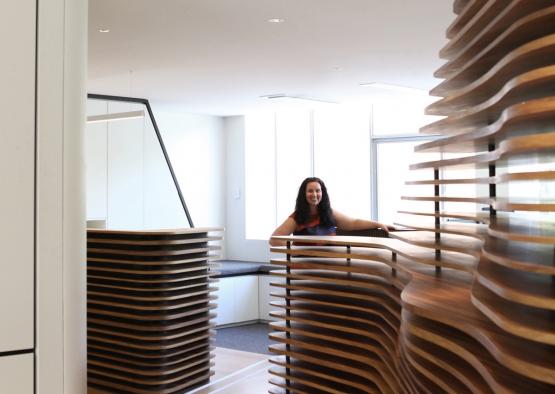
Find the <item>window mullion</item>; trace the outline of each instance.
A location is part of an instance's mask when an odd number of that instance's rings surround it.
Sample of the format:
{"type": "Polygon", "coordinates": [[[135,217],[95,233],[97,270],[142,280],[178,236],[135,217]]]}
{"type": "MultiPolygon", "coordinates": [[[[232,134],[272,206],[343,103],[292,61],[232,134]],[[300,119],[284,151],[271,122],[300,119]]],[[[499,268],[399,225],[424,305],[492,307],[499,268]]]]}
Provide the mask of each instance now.
{"type": "Polygon", "coordinates": [[[371,175],[370,184],[370,196],[371,196],[370,200],[371,207],[370,205],[371,218],[376,221],[378,216],[378,201],[377,184],[378,186],[377,177],[377,151],[376,142],[374,136],[374,124],[373,120],[374,118],[373,114],[374,106],[372,105],[370,106],[369,127],[369,136],[370,145],[369,149],[370,159],[370,177],[371,175]]]}

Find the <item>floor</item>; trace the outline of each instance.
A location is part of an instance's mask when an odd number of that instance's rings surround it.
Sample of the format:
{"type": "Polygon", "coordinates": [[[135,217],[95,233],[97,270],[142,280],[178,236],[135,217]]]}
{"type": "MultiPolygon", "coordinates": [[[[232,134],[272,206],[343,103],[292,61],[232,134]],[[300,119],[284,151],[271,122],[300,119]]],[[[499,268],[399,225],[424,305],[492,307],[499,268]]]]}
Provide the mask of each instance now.
{"type": "Polygon", "coordinates": [[[268,348],[270,344],[268,335],[271,331],[267,323],[258,323],[256,324],[252,324],[234,327],[224,328],[217,329],[216,342],[216,346],[226,348],[250,352],[270,355],[268,348]]]}
{"type": "Polygon", "coordinates": [[[187,393],[190,394],[206,394],[210,393],[235,394],[261,394],[268,393],[269,386],[268,381],[269,377],[268,370],[269,366],[268,355],[237,350],[217,347],[214,352],[215,356],[215,375],[213,376],[209,385],[201,387],[187,393]]]}

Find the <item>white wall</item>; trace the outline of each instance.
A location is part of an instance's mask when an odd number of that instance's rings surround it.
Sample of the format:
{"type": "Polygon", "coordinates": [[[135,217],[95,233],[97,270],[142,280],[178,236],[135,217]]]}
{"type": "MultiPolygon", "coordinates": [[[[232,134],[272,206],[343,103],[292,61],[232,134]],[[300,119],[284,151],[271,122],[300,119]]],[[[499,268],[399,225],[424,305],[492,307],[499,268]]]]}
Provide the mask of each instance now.
{"type": "MultiPolygon", "coordinates": [[[[86,124],[85,139],[86,170],[85,175],[87,195],[87,220],[105,220],[107,216],[108,198],[108,184],[107,180],[108,166],[108,124],[104,122],[86,124]]],[[[107,102],[102,100],[87,100],[87,116],[99,115],[108,113],[108,109],[107,102]]]]}
{"type": "Polygon", "coordinates": [[[36,345],[36,374],[38,394],[75,394],[86,393],[86,313],[85,212],[84,161],[83,143],[85,112],[85,89],[87,50],[87,0],[44,0],[39,2],[37,86],[37,236],[36,345]]]}
{"type": "Polygon", "coordinates": [[[46,0],[38,2],[27,0],[9,0],[3,3],[0,18],[0,45],[4,54],[0,66],[0,84],[2,91],[0,98],[1,137],[0,152],[0,215],[4,223],[0,234],[0,248],[3,254],[0,262],[0,392],[13,394],[50,393],[65,393],[78,394],[86,392],[85,229],[82,147],[85,96],[87,1],[46,0]]]}
{"type": "Polygon", "coordinates": [[[153,111],[179,183],[186,203],[195,227],[218,226],[225,226],[225,189],[226,182],[224,170],[225,166],[225,153],[224,122],[221,117],[171,112],[160,106],[153,105],[153,111]]]}
{"type": "MultiPolygon", "coordinates": [[[[2,253],[0,260],[0,353],[33,348],[34,300],[34,218],[35,114],[34,108],[35,92],[35,21],[36,5],[34,1],[28,0],[21,1],[9,0],[0,14],[0,45],[3,53],[0,65],[0,84],[2,91],[0,98],[0,139],[0,215],[3,224],[0,228],[0,249],[2,253]],[[10,32],[14,30],[21,31],[16,37],[10,32]]],[[[2,376],[0,369],[0,381],[2,376]]]]}
{"type": "Polygon", "coordinates": [[[247,240],[245,237],[245,201],[244,197],[245,185],[244,137],[244,131],[245,125],[244,116],[235,116],[224,118],[224,126],[226,141],[226,167],[225,176],[227,181],[226,190],[226,231],[225,236],[226,254],[226,258],[236,260],[267,262],[270,258],[269,247],[267,240],[247,240]]]}
{"type": "MultiPolygon", "coordinates": [[[[144,125],[147,119],[130,119],[130,120],[111,122],[107,124],[107,203],[107,222],[108,228],[119,229],[142,229],[144,225],[143,214],[143,191],[146,186],[143,179],[144,125]]],[[[133,104],[116,102],[109,104],[110,113],[115,113],[140,110],[143,106],[139,104],[133,104]]]]}

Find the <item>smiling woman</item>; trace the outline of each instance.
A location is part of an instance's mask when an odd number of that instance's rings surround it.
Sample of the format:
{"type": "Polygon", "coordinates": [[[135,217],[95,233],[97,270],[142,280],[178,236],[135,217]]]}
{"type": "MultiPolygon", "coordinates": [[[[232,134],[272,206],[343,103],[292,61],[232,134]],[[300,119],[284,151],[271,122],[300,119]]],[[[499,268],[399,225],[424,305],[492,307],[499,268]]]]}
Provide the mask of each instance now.
{"type": "MultiPolygon", "coordinates": [[[[330,201],[326,186],[322,180],[316,177],[309,177],[304,180],[299,188],[296,201],[295,210],[272,234],[272,236],[287,235],[336,235],[336,229],[345,230],[358,230],[380,228],[387,232],[391,227],[378,222],[362,219],[353,218],[331,209],[330,201]]],[[[285,241],[271,240],[269,242],[271,246],[277,246],[284,245],[285,241]]]]}

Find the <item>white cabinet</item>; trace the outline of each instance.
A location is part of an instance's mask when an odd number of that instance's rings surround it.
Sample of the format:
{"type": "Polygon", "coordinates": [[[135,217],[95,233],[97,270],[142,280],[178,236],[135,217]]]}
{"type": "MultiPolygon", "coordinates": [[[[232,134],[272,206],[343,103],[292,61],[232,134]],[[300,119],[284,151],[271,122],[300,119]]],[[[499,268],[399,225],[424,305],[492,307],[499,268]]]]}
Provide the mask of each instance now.
{"type": "Polygon", "coordinates": [[[0,46],[2,50],[2,60],[0,64],[0,141],[0,216],[2,223],[0,229],[0,352],[33,348],[33,316],[34,290],[33,279],[34,263],[35,165],[35,60],[36,2],[32,0],[8,0],[2,2],[2,12],[0,12],[0,46]]]}
{"type": "Polygon", "coordinates": [[[234,313],[236,321],[241,321],[258,320],[258,275],[250,275],[248,276],[240,276],[234,278],[234,313]]]}
{"type": "Polygon", "coordinates": [[[218,297],[217,302],[218,306],[216,310],[217,315],[216,320],[216,325],[231,324],[234,320],[234,277],[230,278],[223,278],[219,279],[217,295],[218,297]]]}
{"type": "Polygon", "coordinates": [[[284,299],[270,296],[271,293],[281,293],[285,291],[280,288],[271,286],[270,283],[285,283],[285,278],[271,275],[260,275],[259,278],[259,288],[258,292],[259,296],[259,320],[276,320],[275,318],[271,318],[269,312],[278,309],[270,306],[270,302],[277,301],[283,301],[284,299]]]}
{"type": "Polygon", "coordinates": [[[216,310],[217,315],[216,320],[216,325],[221,325],[254,320],[258,319],[258,275],[249,275],[245,276],[239,276],[219,279],[217,295],[218,295],[218,306],[216,310]]]}
{"type": "Polygon", "coordinates": [[[34,392],[33,385],[33,354],[23,354],[21,355],[0,357],[0,393],[19,394],[31,394],[34,392]]]}

